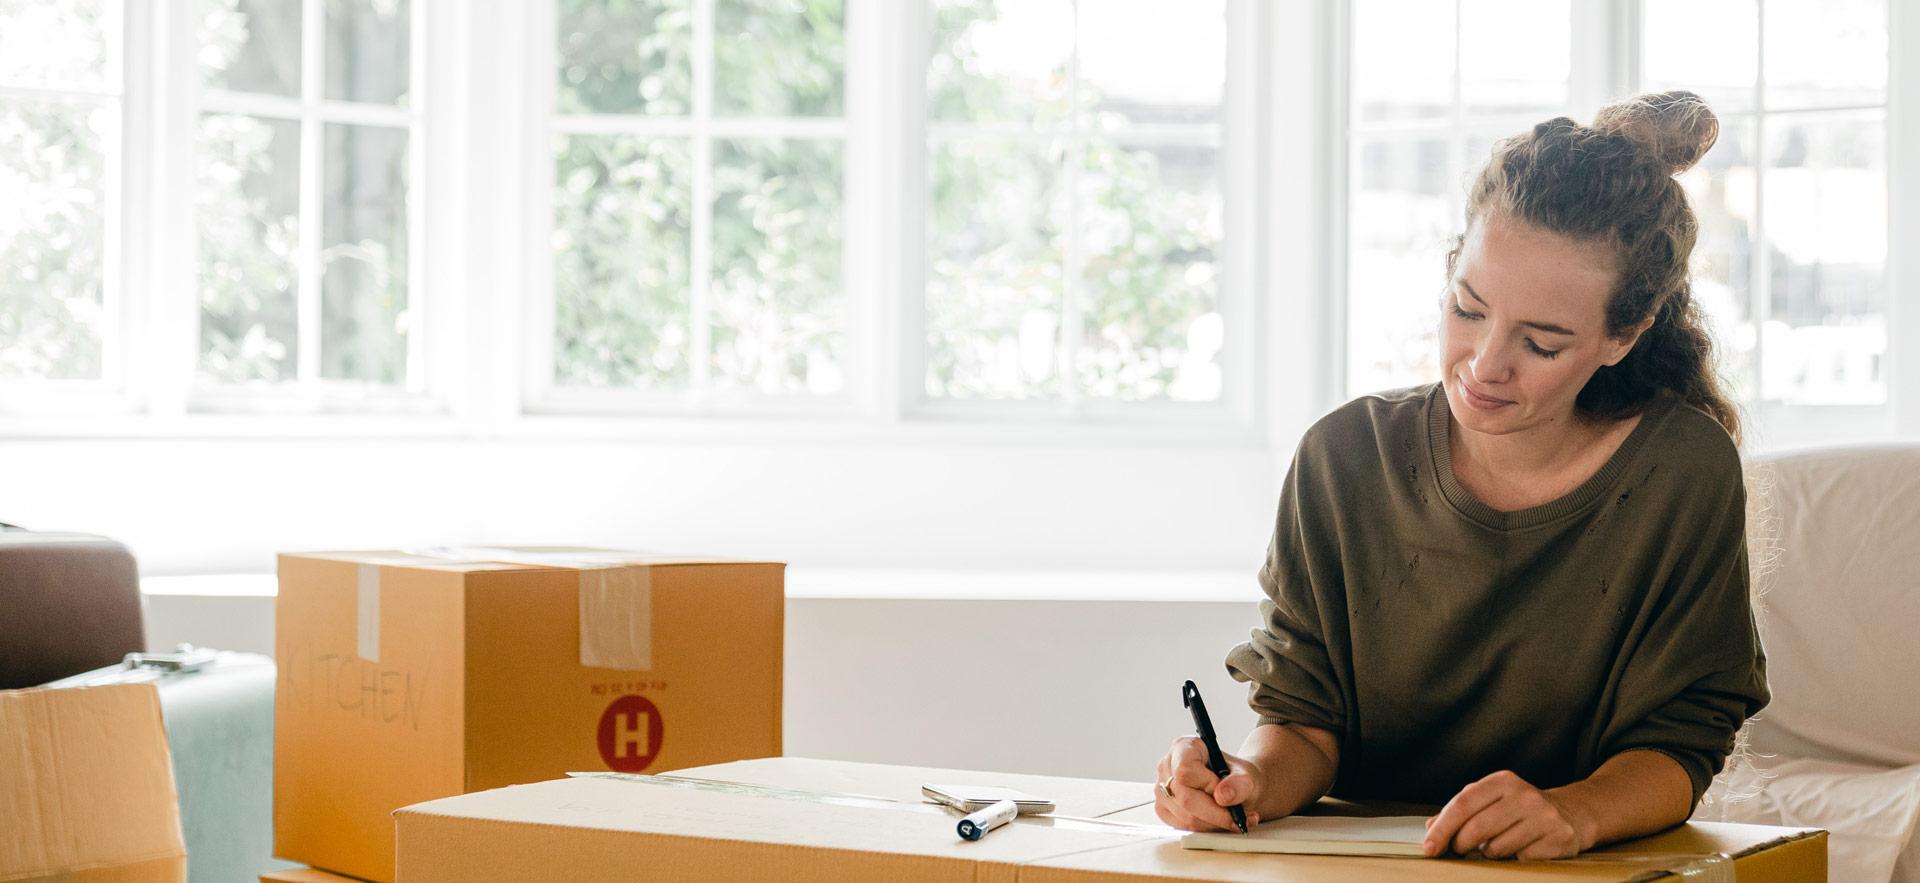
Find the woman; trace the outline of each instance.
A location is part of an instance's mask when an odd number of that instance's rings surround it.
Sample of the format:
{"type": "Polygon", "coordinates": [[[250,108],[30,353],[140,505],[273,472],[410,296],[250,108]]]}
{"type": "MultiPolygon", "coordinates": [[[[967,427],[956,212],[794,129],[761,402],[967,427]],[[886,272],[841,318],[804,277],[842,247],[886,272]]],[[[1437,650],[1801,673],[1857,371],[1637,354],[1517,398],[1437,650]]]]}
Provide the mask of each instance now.
{"type": "Polygon", "coordinates": [[[1283,489],[1274,537],[1261,573],[1263,626],[1227,656],[1228,671],[1249,688],[1259,724],[1218,780],[1196,739],[1179,739],[1159,766],[1158,815],[1175,827],[1228,830],[1227,805],[1243,804],[1250,822],[1292,813],[1323,795],[1445,804],[1428,823],[1427,853],[1553,859],[1684,822],[1731,749],[1740,724],[1768,702],[1763,658],[1750,609],[1737,415],[1715,380],[1709,339],[1690,299],[1687,268],[1698,225],[1674,176],[1697,162],[1717,138],[1718,120],[1695,94],[1671,91],[1607,106],[1588,127],[1560,117],[1500,143],[1469,192],[1466,232],[1454,241],[1441,306],[1441,382],[1359,398],[1322,419],[1302,438],[1283,489]]]}

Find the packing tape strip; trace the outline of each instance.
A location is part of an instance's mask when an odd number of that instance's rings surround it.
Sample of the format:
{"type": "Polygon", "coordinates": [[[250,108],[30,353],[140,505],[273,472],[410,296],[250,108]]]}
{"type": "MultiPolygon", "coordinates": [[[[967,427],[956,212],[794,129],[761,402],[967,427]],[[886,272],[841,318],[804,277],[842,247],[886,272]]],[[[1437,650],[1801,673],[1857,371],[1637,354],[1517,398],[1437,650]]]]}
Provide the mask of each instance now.
{"type": "Polygon", "coordinates": [[[1672,875],[1693,883],[1737,883],[1737,873],[1734,860],[1726,854],[1716,853],[1705,854],[1674,853],[1670,854],[1612,855],[1588,855],[1553,861],[1554,865],[1582,865],[1639,866],[1652,876],[1672,875]]]}
{"type": "Polygon", "coordinates": [[[380,626],[380,565],[373,563],[360,563],[358,568],[357,615],[356,625],[357,655],[370,662],[379,662],[380,626]]]}
{"type": "Polygon", "coordinates": [[[540,552],[502,547],[452,547],[442,546],[408,551],[413,555],[449,562],[492,562],[579,570],[579,659],[582,666],[640,672],[652,670],[652,569],[647,560],[659,556],[611,551],[540,552]]]}
{"type": "MultiPolygon", "coordinates": [[[[668,775],[597,772],[568,772],[571,777],[608,779],[660,786],[821,804],[883,809],[948,817],[953,816],[945,806],[927,802],[914,802],[874,796],[817,791],[668,775]]],[[[1175,830],[1100,819],[1046,814],[1020,816],[1015,821],[1073,830],[1134,834],[1144,839],[1172,838],[1185,833],[1175,830]]]]}

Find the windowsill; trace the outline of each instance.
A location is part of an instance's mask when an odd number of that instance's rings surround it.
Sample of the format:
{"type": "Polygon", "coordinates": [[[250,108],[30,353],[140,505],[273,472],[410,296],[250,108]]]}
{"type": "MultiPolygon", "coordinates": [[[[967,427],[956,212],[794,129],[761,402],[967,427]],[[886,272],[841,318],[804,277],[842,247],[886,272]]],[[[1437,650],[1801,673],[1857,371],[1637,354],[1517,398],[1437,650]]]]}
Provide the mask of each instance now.
{"type": "MultiPolygon", "coordinates": [[[[1077,570],[966,570],[806,567],[788,567],[786,593],[789,599],[820,600],[905,600],[1246,603],[1259,601],[1258,585],[1250,572],[1210,570],[1122,571],[1077,570]]],[[[276,577],[269,573],[145,577],[140,583],[143,595],[218,597],[274,597],[277,593],[276,577]]]]}

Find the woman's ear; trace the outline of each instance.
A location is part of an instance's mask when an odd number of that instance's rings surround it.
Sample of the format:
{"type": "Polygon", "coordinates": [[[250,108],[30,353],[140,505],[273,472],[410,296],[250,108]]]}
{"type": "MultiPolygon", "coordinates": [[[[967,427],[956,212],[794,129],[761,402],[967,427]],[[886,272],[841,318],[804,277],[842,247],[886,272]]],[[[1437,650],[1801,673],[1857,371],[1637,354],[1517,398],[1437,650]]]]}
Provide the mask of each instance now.
{"type": "Polygon", "coordinates": [[[1630,353],[1642,335],[1650,328],[1654,321],[1652,316],[1629,328],[1620,336],[1609,338],[1607,342],[1608,350],[1602,364],[1610,367],[1616,365],[1630,353]]]}

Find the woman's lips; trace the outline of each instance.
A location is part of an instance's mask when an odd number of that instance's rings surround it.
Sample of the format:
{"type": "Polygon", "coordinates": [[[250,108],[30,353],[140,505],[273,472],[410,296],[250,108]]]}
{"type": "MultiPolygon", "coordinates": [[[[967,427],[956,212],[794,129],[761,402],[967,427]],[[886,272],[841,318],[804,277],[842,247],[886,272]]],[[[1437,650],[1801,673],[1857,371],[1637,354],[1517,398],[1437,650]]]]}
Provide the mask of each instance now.
{"type": "Polygon", "coordinates": [[[1463,398],[1469,405],[1482,410],[1494,410],[1512,404],[1512,402],[1481,395],[1477,393],[1467,384],[1463,381],[1460,385],[1463,398]]]}

